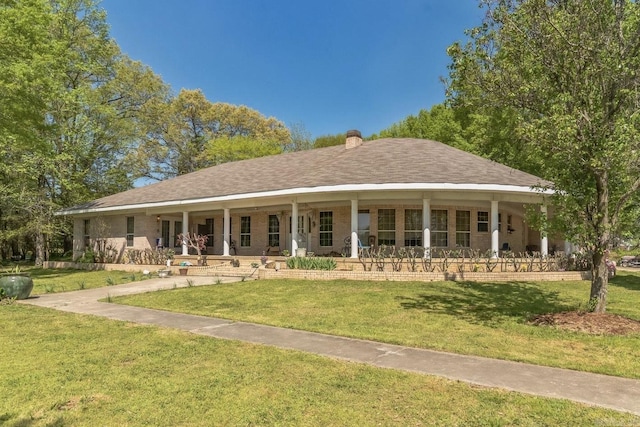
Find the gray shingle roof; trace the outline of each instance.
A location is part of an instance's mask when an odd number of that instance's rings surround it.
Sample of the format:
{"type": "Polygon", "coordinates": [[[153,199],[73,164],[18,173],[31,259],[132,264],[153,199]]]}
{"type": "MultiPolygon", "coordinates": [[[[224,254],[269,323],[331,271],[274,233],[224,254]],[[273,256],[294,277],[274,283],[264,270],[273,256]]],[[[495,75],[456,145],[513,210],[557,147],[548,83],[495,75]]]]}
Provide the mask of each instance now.
{"type": "Polygon", "coordinates": [[[435,141],[419,139],[399,138],[388,138],[364,142],[356,148],[346,149],[344,145],[277,155],[222,164],[178,177],[102,198],[86,204],[67,209],[66,213],[87,209],[97,209],[160,202],[187,200],[291,189],[351,184],[422,183],[479,184],[508,185],[530,187],[551,184],[540,178],[435,141]]]}

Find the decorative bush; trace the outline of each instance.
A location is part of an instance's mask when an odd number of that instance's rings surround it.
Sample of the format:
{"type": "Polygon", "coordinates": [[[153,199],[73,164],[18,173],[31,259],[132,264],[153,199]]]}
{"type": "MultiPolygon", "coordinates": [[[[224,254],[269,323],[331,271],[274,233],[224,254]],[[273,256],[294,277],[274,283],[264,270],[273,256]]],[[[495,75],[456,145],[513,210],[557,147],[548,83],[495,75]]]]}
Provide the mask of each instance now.
{"type": "Polygon", "coordinates": [[[336,269],[337,265],[336,261],[332,258],[320,257],[296,257],[288,257],[286,261],[287,268],[291,269],[312,270],[332,270],[336,269]]]}
{"type": "Polygon", "coordinates": [[[150,249],[148,248],[144,250],[134,249],[129,249],[125,252],[124,263],[150,265],[166,265],[167,260],[174,258],[175,252],[173,249],[164,248],[162,249],[150,249]]]}
{"type": "Polygon", "coordinates": [[[553,255],[542,256],[540,252],[526,253],[516,253],[509,251],[502,253],[500,257],[495,258],[490,250],[485,252],[471,249],[448,250],[444,249],[433,250],[425,257],[423,248],[397,248],[393,246],[382,245],[375,248],[364,248],[359,250],[359,260],[365,271],[373,271],[446,272],[530,272],[561,271],[570,270],[585,271],[590,269],[590,258],[588,254],[575,253],[569,257],[563,252],[557,252],[553,255]]]}

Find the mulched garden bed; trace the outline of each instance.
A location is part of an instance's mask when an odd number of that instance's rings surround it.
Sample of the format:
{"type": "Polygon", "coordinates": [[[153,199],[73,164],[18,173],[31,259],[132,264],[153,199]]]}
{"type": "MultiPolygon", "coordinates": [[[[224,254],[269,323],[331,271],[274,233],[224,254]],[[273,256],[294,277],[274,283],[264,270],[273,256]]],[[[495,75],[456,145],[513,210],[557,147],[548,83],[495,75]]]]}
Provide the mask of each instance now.
{"type": "Polygon", "coordinates": [[[574,311],[570,312],[551,313],[534,316],[528,323],[540,326],[550,326],[567,330],[592,334],[604,334],[617,335],[640,334],[640,321],[627,318],[619,315],[607,313],[593,313],[587,312],[574,311]]]}

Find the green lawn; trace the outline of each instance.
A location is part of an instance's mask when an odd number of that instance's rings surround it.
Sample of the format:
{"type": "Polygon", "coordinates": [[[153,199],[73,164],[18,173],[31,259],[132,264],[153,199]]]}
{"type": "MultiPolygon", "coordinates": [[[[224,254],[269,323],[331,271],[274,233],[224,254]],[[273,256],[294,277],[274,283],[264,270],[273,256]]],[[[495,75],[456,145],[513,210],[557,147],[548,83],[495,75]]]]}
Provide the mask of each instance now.
{"type": "MultiPolygon", "coordinates": [[[[543,282],[539,283],[369,282],[346,281],[316,282],[297,280],[276,281],[271,280],[198,287],[115,298],[114,302],[279,326],[424,348],[476,355],[634,378],[640,378],[640,335],[624,336],[591,335],[564,331],[549,327],[531,326],[527,322],[531,315],[579,308],[588,298],[590,284],[586,282],[543,282]]],[[[621,272],[609,285],[609,311],[640,320],[640,275],[621,272]]]]}
{"type": "Polygon", "coordinates": [[[34,282],[33,295],[48,293],[71,291],[82,289],[88,289],[127,283],[134,281],[138,281],[143,279],[143,275],[138,273],[119,271],[90,271],[70,269],[57,269],[27,268],[22,271],[29,272],[34,282]]]}
{"type": "MultiPolygon", "coordinates": [[[[213,339],[165,328],[142,326],[13,303],[0,306],[2,333],[0,383],[0,424],[7,427],[82,426],[140,426],[281,425],[286,426],[379,425],[506,426],[575,425],[639,425],[640,417],[553,399],[538,398],[510,392],[490,390],[448,380],[334,360],[302,353],[237,342],[213,339]]],[[[250,295],[252,285],[258,294],[268,286],[292,286],[245,282],[235,290],[246,295],[245,299],[261,299],[250,295]]],[[[214,295],[227,290],[226,286],[199,289],[214,295]]],[[[369,295],[385,294],[372,287],[369,295]]],[[[170,292],[173,297],[183,294],[170,292]]]]}

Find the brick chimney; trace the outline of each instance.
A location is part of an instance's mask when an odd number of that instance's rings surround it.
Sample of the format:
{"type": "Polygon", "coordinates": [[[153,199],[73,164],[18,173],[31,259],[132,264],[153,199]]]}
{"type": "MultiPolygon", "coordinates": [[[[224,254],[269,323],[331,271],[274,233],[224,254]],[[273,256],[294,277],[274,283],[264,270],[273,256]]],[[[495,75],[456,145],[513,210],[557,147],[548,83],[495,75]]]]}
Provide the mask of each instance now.
{"type": "Polygon", "coordinates": [[[361,145],[363,143],[360,131],[356,130],[348,130],[346,136],[346,149],[349,149],[357,147],[361,145]]]}

